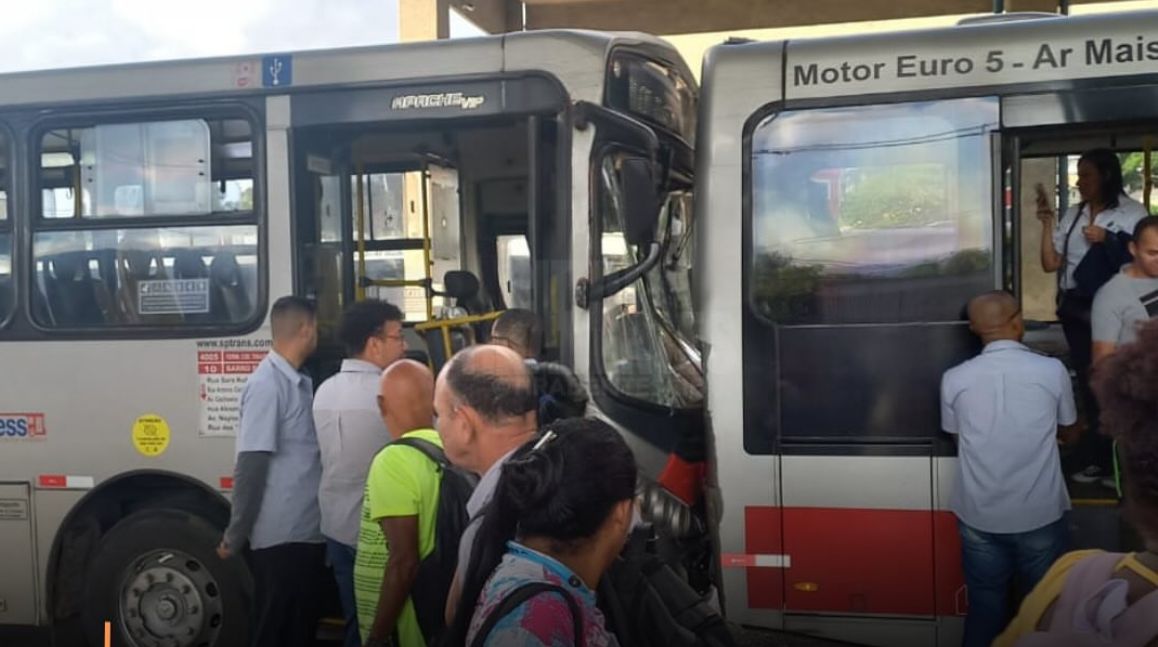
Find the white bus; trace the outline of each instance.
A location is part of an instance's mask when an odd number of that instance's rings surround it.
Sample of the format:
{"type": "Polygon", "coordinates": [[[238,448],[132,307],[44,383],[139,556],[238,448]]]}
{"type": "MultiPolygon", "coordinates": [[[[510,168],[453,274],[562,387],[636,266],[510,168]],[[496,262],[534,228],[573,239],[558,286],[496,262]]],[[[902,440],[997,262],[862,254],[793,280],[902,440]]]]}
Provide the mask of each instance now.
{"type": "MultiPolygon", "coordinates": [[[[952,28],[861,37],[720,45],[708,52],[703,69],[696,170],[696,294],[705,361],[718,535],[724,598],[730,620],[885,646],[959,644],[966,601],[956,520],[946,506],[955,471],[954,445],[940,430],[938,387],[942,372],[979,350],[963,319],[964,303],[978,292],[1005,287],[1017,294],[1031,329],[1028,344],[1063,358],[1067,349],[1054,313],[1055,279],[1039,268],[1040,227],[1034,215],[1034,185],[1056,186],[1059,206],[1068,199],[1070,161],[1084,150],[1102,146],[1121,153],[1132,192],[1149,202],[1151,147],[1158,135],[1158,13],[1077,18],[1043,17],[973,21],[952,28]]],[[[1088,511],[1080,510],[1077,536],[1089,542],[1088,511]]]]}
{"type": "MultiPolygon", "coordinates": [[[[542,32],[435,43],[14,74],[0,76],[0,538],[0,625],[51,626],[60,644],[99,644],[108,621],[115,645],[200,647],[244,645],[250,585],[243,564],[221,562],[212,552],[228,516],[239,389],[268,349],[267,309],[274,299],[292,292],[318,302],[323,344],[310,367],[318,384],[341,360],[332,330],[344,305],[365,295],[385,297],[405,307],[411,346],[439,362],[441,331],[428,321],[446,306],[475,324],[510,304],[533,308],[546,322],[545,354],[592,378],[599,414],[630,430],[646,473],[656,476],[675,445],[703,435],[702,395],[676,387],[672,365],[695,364],[690,298],[691,174],[696,112],[695,80],[672,47],[648,35],[542,32]]],[[[686,508],[658,493],[652,506],[691,527],[686,508]]]]}

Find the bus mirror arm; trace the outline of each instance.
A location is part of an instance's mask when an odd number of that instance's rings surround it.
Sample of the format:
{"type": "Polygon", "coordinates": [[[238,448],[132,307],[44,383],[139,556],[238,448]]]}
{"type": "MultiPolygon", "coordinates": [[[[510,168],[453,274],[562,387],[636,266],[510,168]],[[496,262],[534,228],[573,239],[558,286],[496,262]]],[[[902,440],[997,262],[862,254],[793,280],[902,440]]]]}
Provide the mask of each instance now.
{"type": "Polygon", "coordinates": [[[578,101],[574,103],[575,125],[580,130],[584,130],[593,123],[600,131],[600,138],[624,143],[645,152],[653,162],[658,158],[660,144],[655,131],[635,118],[609,109],[598,104],[586,101],[578,101]]]}
{"type": "Polygon", "coordinates": [[[650,246],[647,256],[637,264],[614,272],[595,282],[591,282],[584,278],[579,281],[575,289],[576,304],[580,307],[586,309],[592,303],[613,295],[632,284],[649,271],[658,263],[662,255],[660,242],[653,242],[650,246]]]}

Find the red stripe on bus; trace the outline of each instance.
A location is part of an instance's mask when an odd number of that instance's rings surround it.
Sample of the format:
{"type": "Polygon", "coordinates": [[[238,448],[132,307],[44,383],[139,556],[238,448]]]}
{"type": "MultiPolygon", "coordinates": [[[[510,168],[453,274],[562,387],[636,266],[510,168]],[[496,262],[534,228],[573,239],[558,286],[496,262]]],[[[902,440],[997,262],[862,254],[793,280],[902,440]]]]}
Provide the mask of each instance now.
{"type": "Polygon", "coordinates": [[[955,518],[948,512],[920,510],[748,507],[745,511],[746,553],[790,554],[791,564],[785,569],[747,568],[749,608],[818,613],[956,615],[964,613],[960,547],[955,518]]]}
{"type": "Polygon", "coordinates": [[[233,490],[234,480],[232,477],[221,477],[219,482],[220,484],[220,489],[225,490],[233,490]]]}
{"type": "Polygon", "coordinates": [[[67,475],[40,475],[38,479],[39,486],[43,488],[63,488],[67,487],[67,475]]]}

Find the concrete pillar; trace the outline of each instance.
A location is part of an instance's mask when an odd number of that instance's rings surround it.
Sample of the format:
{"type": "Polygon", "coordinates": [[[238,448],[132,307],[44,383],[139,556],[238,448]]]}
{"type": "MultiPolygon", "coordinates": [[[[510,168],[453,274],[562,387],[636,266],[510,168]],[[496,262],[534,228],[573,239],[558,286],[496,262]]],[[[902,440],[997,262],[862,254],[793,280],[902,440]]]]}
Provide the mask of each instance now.
{"type": "Polygon", "coordinates": [[[449,12],[450,0],[399,0],[399,42],[411,42],[444,39],[449,38],[449,12]]]}

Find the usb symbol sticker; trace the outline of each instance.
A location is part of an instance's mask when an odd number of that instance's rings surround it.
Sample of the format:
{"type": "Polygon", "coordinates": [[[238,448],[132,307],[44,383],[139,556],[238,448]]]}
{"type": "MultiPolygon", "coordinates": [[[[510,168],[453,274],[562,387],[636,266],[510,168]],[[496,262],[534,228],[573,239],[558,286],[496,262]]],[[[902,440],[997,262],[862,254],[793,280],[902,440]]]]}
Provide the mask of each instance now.
{"type": "Polygon", "coordinates": [[[268,88],[271,87],[284,87],[292,85],[292,57],[287,55],[263,56],[262,65],[263,86],[268,88]]]}

